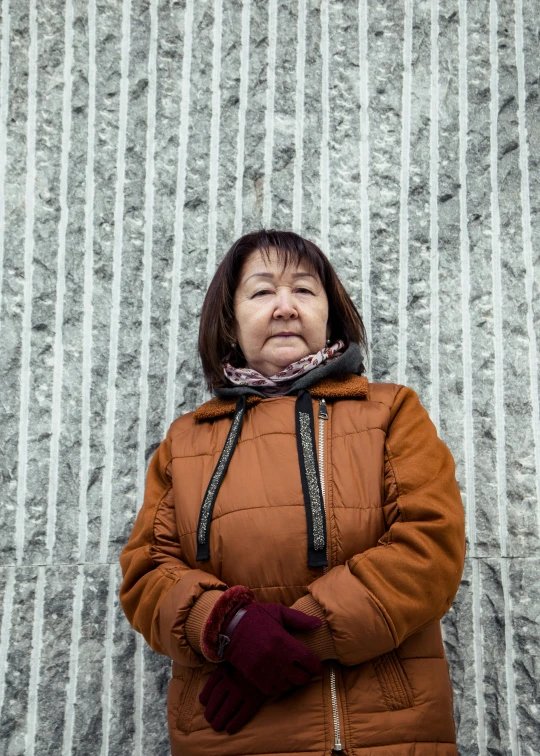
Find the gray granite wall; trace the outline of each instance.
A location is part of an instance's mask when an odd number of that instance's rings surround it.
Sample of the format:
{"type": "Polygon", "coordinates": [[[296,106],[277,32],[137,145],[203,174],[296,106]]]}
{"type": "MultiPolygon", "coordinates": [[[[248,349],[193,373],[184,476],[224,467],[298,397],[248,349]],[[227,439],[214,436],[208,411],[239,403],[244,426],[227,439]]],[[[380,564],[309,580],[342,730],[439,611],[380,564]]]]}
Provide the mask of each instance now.
{"type": "Polygon", "coordinates": [[[140,504],[147,460],[172,418],[205,399],[196,352],[197,324],[204,292],[217,263],[237,235],[264,225],[293,229],[323,245],[363,313],[371,340],[371,377],[408,383],[416,389],[455,456],[467,517],[468,555],[462,587],[443,625],[453,681],[460,754],[531,756],[540,752],[539,651],[540,418],[538,392],[538,269],[540,218],[540,115],[538,65],[539,6],[536,0],[341,0],[196,0],[1,0],[0,54],[1,486],[0,752],[7,755],[80,754],[164,756],[168,751],[164,701],[169,671],[168,661],[150,651],[126,623],[117,600],[120,577],[117,559],[140,504]]]}

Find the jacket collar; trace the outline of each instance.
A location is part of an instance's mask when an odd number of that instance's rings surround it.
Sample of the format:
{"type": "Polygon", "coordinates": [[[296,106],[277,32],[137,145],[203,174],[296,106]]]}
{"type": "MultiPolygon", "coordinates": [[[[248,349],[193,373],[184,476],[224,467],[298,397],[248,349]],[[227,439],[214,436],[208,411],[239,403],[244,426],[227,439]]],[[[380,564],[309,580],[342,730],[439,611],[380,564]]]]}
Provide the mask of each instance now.
{"type": "MultiPolygon", "coordinates": [[[[335,399],[346,398],[355,398],[362,399],[367,397],[368,389],[368,377],[351,374],[347,374],[325,378],[309,387],[309,392],[315,398],[335,399]]],[[[205,403],[195,410],[193,418],[197,421],[211,420],[234,413],[236,405],[236,397],[229,399],[215,398],[205,403]]],[[[262,397],[250,394],[247,398],[247,407],[252,406],[261,402],[278,400],[285,397],[262,397]]]]}

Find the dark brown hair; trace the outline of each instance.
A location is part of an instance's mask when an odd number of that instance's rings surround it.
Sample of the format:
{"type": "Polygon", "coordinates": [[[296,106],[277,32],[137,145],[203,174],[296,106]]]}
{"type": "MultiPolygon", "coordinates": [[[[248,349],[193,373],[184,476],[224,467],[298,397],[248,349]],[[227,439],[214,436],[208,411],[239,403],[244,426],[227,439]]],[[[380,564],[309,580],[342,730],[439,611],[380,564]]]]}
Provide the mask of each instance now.
{"type": "Polygon", "coordinates": [[[244,263],[251,253],[257,250],[268,260],[271,248],[275,249],[284,269],[289,263],[296,266],[304,260],[311,270],[318,274],[327,295],[331,330],[331,342],[341,338],[347,346],[352,342],[359,344],[365,355],[367,351],[367,338],[362,318],[326,256],[315,244],[293,232],[264,229],[241,236],[230,248],[219,265],[207,291],[201,312],[198,346],[208,390],[227,385],[227,381],[223,373],[222,360],[229,356],[232,364],[243,365],[245,361],[239,347],[231,355],[231,344],[234,340],[234,297],[244,263]]]}

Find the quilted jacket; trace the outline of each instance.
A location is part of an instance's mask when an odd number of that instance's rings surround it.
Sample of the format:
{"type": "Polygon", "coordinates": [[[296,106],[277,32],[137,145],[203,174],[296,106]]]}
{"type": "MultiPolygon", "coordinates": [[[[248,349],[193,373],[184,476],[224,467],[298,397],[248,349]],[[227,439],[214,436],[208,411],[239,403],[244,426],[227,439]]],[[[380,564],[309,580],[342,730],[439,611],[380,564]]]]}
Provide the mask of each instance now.
{"type": "Polygon", "coordinates": [[[439,621],[451,605],[461,579],[465,552],[464,515],[452,457],[413,390],[389,383],[369,383],[364,376],[350,374],[321,380],[299,396],[214,399],[174,421],[149,464],[144,502],[120,559],[124,577],[119,595],[127,618],[153,649],[173,660],[168,696],[168,720],[172,756],[328,755],[336,751],[357,756],[457,756],[450,681],[439,621]],[[323,619],[322,628],[299,637],[323,660],[324,675],[269,702],[235,735],[211,730],[197,697],[215,665],[202,656],[199,640],[205,620],[223,589],[237,585],[249,586],[261,601],[282,603],[323,619]]]}

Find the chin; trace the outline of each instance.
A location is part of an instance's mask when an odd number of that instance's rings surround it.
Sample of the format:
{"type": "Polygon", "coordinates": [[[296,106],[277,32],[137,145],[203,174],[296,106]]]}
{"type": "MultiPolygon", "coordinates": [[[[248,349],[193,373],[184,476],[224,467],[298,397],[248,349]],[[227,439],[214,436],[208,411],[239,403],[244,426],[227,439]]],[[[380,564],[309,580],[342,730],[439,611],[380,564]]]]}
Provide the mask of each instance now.
{"type": "Polygon", "coordinates": [[[311,353],[308,350],[295,348],[293,346],[289,347],[285,346],[276,351],[273,355],[269,355],[267,359],[275,364],[279,365],[283,368],[293,362],[295,362],[311,353]]]}

